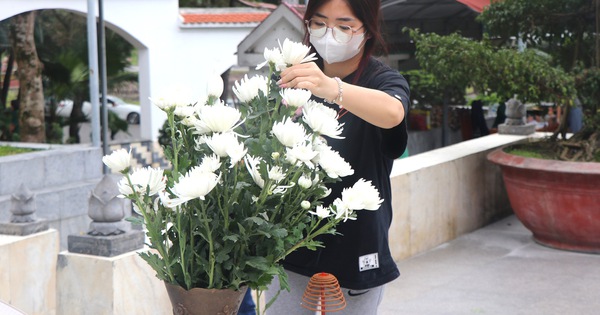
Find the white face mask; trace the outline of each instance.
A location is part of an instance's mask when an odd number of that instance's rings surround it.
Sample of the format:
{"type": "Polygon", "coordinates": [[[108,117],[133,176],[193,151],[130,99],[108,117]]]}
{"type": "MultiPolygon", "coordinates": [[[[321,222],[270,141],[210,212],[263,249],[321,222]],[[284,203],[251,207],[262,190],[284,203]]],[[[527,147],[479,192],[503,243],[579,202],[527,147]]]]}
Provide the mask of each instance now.
{"type": "Polygon", "coordinates": [[[320,38],[310,35],[310,42],[321,57],[329,64],[345,61],[355,56],[359,53],[364,37],[364,33],[354,35],[349,42],[343,44],[336,41],[333,37],[332,30],[327,28],[326,34],[320,38]]]}

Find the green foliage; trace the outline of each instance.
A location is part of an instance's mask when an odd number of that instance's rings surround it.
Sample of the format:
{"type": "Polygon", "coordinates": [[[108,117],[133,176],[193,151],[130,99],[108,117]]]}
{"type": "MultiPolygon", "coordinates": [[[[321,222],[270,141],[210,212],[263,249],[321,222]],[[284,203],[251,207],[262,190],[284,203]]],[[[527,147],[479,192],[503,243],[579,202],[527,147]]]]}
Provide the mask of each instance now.
{"type": "Polygon", "coordinates": [[[163,124],[161,128],[159,129],[158,142],[161,147],[171,147],[170,131],[169,126],[169,122],[166,120],[163,124]]]}
{"type": "Polygon", "coordinates": [[[486,64],[489,70],[489,75],[485,78],[486,88],[497,93],[504,98],[509,98],[515,95],[521,100],[525,102],[535,102],[548,101],[555,102],[559,104],[569,104],[575,99],[575,89],[573,77],[561,69],[552,66],[551,61],[548,57],[532,49],[529,49],[522,52],[508,48],[504,48],[498,50],[491,55],[490,62],[486,64]]]}
{"type": "Polygon", "coordinates": [[[19,137],[19,128],[18,109],[15,110],[11,107],[0,107],[0,141],[18,141],[19,137]]]}
{"type": "Polygon", "coordinates": [[[124,120],[119,117],[116,113],[109,111],[106,113],[108,114],[107,119],[108,117],[108,128],[110,132],[110,135],[111,139],[115,139],[114,138],[119,131],[130,134],[128,132],[129,124],[124,120]]]}
{"type": "Polygon", "coordinates": [[[600,111],[600,67],[583,68],[577,67],[574,69],[575,77],[575,81],[578,93],[578,96],[583,105],[586,110],[588,116],[592,116],[600,111]]]}
{"type": "Polygon", "coordinates": [[[583,61],[586,67],[594,64],[594,34],[598,30],[594,28],[595,0],[504,0],[502,1],[493,1],[491,5],[486,8],[478,18],[485,26],[486,31],[495,38],[499,38],[505,43],[510,43],[515,38],[521,38],[528,48],[537,48],[549,53],[558,64],[569,71],[574,66],[576,61],[583,61]]]}
{"type": "Polygon", "coordinates": [[[416,48],[416,58],[423,70],[431,74],[438,87],[446,91],[465,91],[468,86],[474,87],[479,91],[485,94],[495,93],[502,99],[507,99],[517,95],[520,100],[527,102],[554,101],[561,103],[570,102],[574,99],[575,91],[573,78],[567,73],[560,69],[552,66],[551,61],[548,57],[533,50],[527,50],[523,52],[508,48],[494,48],[486,38],[481,41],[475,41],[456,34],[442,36],[432,33],[423,35],[416,30],[410,30],[411,37],[415,40],[416,48]]]}
{"type": "Polygon", "coordinates": [[[474,78],[478,78],[485,69],[476,65],[485,60],[490,52],[488,47],[485,42],[478,42],[463,37],[456,33],[444,36],[433,33],[424,34],[415,29],[404,29],[409,31],[411,37],[415,42],[416,48],[415,57],[422,69],[433,76],[434,85],[443,91],[463,94],[467,87],[471,85],[478,86],[482,83],[474,78]]]}
{"type": "Polygon", "coordinates": [[[57,122],[50,122],[52,123],[47,123],[46,138],[48,143],[53,143],[60,144],[62,143],[63,135],[63,130],[61,124],[57,122]]]}
{"type": "MultiPolygon", "coordinates": [[[[439,84],[434,75],[425,71],[422,69],[416,69],[404,72],[403,74],[409,82],[411,91],[411,100],[417,102],[417,107],[427,105],[439,105],[443,104],[444,88],[439,84]]],[[[462,91],[456,87],[449,87],[449,99],[452,104],[459,104],[464,102],[464,91],[462,91]]]]}

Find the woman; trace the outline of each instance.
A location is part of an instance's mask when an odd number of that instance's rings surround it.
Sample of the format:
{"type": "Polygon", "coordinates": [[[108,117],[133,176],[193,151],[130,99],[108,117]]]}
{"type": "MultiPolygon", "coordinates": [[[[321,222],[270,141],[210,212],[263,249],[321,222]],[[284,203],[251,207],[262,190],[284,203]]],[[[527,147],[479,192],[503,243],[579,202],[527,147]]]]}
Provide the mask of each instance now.
{"type": "MultiPolygon", "coordinates": [[[[321,239],[326,247],[313,251],[305,249],[294,252],[285,259],[284,266],[288,272],[291,292],[283,291],[272,306],[267,310],[267,314],[312,314],[300,305],[302,295],[311,276],[319,272],[327,272],[336,276],[343,290],[348,305],[341,314],[375,314],[383,295],[383,286],[401,275],[389,251],[388,232],[392,218],[390,175],[394,160],[402,155],[407,145],[407,132],[405,120],[409,102],[409,88],[407,82],[399,73],[373,58],[372,54],[377,45],[384,47],[379,27],[380,0],[309,0],[305,15],[306,30],[305,43],[313,47],[319,58],[316,63],[312,62],[294,66],[282,71],[278,84],[282,87],[309,89],[315,97],[339,111],[338,120],[344,124],[343,140],[327,138],[327,143],[352,165],[354,174],[331,186],[332,192],[324,204],[328,204],[341,194],[342,189],[350,186],[360,178],[370,180],[378,189],[384,201],[378,211],[358,211],[358,220],[341,223],[336,230],[343,235],[328,235],[321,239]]],[[[267,292],[267,301],[277,293],[280,284],[275,280],[267,292]]]]}

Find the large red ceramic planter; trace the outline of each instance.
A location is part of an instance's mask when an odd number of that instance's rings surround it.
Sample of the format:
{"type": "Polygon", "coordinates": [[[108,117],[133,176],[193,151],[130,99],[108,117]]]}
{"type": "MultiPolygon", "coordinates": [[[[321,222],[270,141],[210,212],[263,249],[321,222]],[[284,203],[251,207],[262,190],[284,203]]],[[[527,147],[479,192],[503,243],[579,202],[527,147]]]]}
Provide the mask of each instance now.
{"type": "Polygon", "coordinates": [[[501,149],[497,149],[487,156],[488,160],[500,166],[510,203],[515,214],[522,223],[533,233],[533,237],[536,242],[553,248],[581,252],[600,254],[600,163],[569,162],[529,158],[508,154],[501,149]]]}

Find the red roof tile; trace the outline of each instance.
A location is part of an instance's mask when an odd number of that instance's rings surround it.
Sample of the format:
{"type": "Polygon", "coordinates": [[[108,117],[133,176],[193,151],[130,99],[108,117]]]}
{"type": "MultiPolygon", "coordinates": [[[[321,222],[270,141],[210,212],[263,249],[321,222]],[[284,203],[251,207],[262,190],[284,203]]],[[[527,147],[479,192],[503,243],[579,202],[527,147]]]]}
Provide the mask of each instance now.
{"type": "Polygon", "coordinates": [[[195,24],[216,23],[220,24],[235,23],[259,23],[263,21],[271,12],[259,12],[253,13],[245,12],[243,13],[209,13],[211,14],[203,13],[182,13],[181,15],[183,19],[183,24],[195,24]]]}

